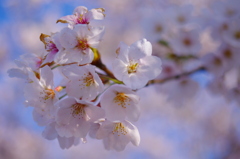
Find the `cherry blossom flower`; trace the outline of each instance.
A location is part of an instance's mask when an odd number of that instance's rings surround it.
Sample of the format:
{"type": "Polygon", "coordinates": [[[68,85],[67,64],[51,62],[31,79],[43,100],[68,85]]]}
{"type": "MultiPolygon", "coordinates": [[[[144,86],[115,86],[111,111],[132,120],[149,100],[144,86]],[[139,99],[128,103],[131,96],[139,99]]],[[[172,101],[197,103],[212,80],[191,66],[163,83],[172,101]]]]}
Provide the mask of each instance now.
{"type": "Polygon", "coordinates": [[[189,5],[184,5],[180,6],[180,7],[176,5],[171,8],[170,7],[168,11],[167,9],[167,19],[170,19],[174,26],[175,25],[177,27],[182,27],[188,25],[193,22],[193,16],[192,18],[193,9],[194,9],[193,5],[187,4],[189,5]]]}
{"type": "Polygon", "coordinates": [[[226,42],[230,45],[234,47],[239,48],[240,46],[240,22],[232,22],[231,24],[230,22],[229,28],[223,32],[223,37],[226,42]]]}
{"type": "Polygon", "coordinates": [[[226,63],[228,64],[226,65],[225,66],[225,70],[230,69],[233,67],[239,67],[240,65],[239,61],[238,59],[240,58],[239,49],[237,48],[235,48],[228,44],[224,43],[222,43],[218,49],[217,52],[220,56],[225,62],[226,63]]]}
{"type": "Polygon", "coordinates": [[[103,143],[106,149],[108,150],[113,149],[117,151],[123,151],[128,143],[131,142],[133,145],[138,146],[140,143],[140,137],[139,132],[136,126],[133,125],[133,124],[126,120],[119,122],[111,122],[107,120],[98,124],[93,125],[92,127],[89,135],[94,138],[99,139],[103,139],[103,143]]]}
{"type": "Polygon", "coordinates": [[[40,79],[35,78],[32,82],[26,85],[24,89],[24,95],[26,99],[27,103],[27,105],[34,107],[34,109],[33,114],[34,118],[39,125],[45,125],[50,122],[54,120],[54,119],[56,108],[54,105],[58,100],[57,92],[54,89],[53,78],[53,74],[49,66],[46,66],[40,69],[40,79]]]}
{"type": "Polygon", "coordinates": [[[169,41],[170,43],[170,45],[173,49],[175,54],[183,55],[196,54],[200,52],[201,46],[199,38],[199,34],[197,30],[193,30],[189,31],[181,30],[183,31],[179,31],[177,35],[169,41]]]}
{"type": "Polygon", "coordinates": [[[131,121],[137,121],[140,115],[140,109],[138,104],[139,102],[139,98],[136,94],[135,92],[134,92],[129,88],[125,86],[121,85],[114,85],[112,86],[106,90],[101,98],[101,99],[100,103],[102,108],[105,110],[106,114],[106,118],[111,121],[122,120],[124,120],[126,118],[131,121]]]}
{"type": "Polygon", "coordinates": [[[219,56],[212,53],[209,53],[202,57],[202,59],[201,59],[204,65],[207,69],[207,70],[215,75],[215,76],[220,77],[223,75],[226,70],[226,64],[223,59],[219,56]]]}
{"type": "Polygon", "coordinates": [[[213,11],[214,18],[218,20],[219,21],[227,21],[232,20],[236,18],[240,15],[239,7],[240,3],[238,0],[232,0],[228,1],[215,1],[215,2],[211,4],[211,8],[213,11]]]}
{"type": "Polygon", "coordinates": [[[64,28],[60,33],[59,38],[60,44],[66,49],[58,54],[64,59],[67,59],[67,62],[77,62],[81,65],[89,63],[91,63],[93,59],[93,52],[90,48],[97,48],[100,41],[104,32],[104,28],[102,27],[93,27],[82,25],[76,25],[73,30],[68,28],[64,28]]]}
{"type": "Polygon", "coordinates": [[[168,23],[166,21],[166,17],[163,11],[158,11],[156,12],[152,11],[148,11],[152,13],[153,14],[144,14],[145,17],[143,18],[142,25],[144,30],[146,30],[145,35],[148,39],[149,40],[155,42],[159,41],[161,39],[165,39],[167,38],[168,28],[169,30],[168,23]]]}
{"type": "Polygon", "coordinates": [[[102,92],[104,88],[103,84],[101,80],[98,75],[98,74],[95,73],[95,66],[89,65],[81,66],[75,65],[72,65],[64,67],[62,71],[65,76],[70,80],[66,87],[66,89],[68,96],[70,96],[74,97],[78,99],[86,100],[90,101],[96,98],[96,96],[102,92]]]}
{"type": "Polygon", "coordinates": [[[76,137],[85,138],[90,128],[90,125],[95,121],[99,119],[104,117],[104,110],[98,107],[93,105],[92,103],[80,100],[75,99],[75,98],[70,97],[64,99],[58,103],[57,104],[59,107],[57,111],[56,118],[57,125],[55,127],[60,137],[76,137]]]}
{"type": "Polygon", "coordinates": [[[89,10],[85,7],[83,6],[77,6],[73,12],[73,15],[68,15],[60,18],[57,22],[65,23],[69,23],[69,27],[72,28],[76,25],[79,24],[88,24],[93,20],[100,20],[104,19],[105,15],[104,12],[106,11],[102,8],[98,8],[89,10]]]}
{"type": "Polygon", "coordinates": [[[155,78],[160,74],[161,70],[161,62],[160,58],[153,56],[151,56],[152,52],[152,47],[151,43],[146,40],[145,38],[134,43],[130,46],[128,46],[122,42],[120,43],[119,47],[116,52],[117,57],[116,58],[113,63],[113,72],[115,76],[118,80],[122,81],[129,87],[133,89],[138,89],[144,87],[147,83],[150,80],[155,78]]]}

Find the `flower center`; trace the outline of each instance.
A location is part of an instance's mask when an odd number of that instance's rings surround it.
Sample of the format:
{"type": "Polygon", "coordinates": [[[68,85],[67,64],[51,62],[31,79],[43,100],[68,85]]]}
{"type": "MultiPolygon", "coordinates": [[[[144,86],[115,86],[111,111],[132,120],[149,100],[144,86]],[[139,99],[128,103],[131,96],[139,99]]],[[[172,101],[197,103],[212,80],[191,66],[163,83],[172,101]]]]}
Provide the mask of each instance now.
{"type": "Polygon", "coordinates": [[[159,33],[163,31],[163,27],[159,24],[157,26],[156,24],[155,30],[158,34],[159,33]]]}
{"type": "Polygon", "coordinates": [[[92,74],[89,72],[89,74],[87,74],[83,79],[84,84],[85,82],[85,86],[89,87],[90,86],[94,84],[95,82],[92,74]]]}
{"type": "Polygon", "coordinates": [[[223,54],[224,56],[229,59],[230,58],[232,58],[232,54],[231,50],[227,49],[223,52],[223,54]]]}
{"type": "MultiPolygon", "coordinates": [[[[45,100],[52,99],[54,99],[55,95],[55,94],[54,90],[46,88],[44,92],[44,93],[43,97],[41,97],[45,100]]],[[[43,94],[43,92],[41,93],[39,94],[43,94]]]]}
{"type": "Polygon", "coordinates": [[[50,42],[46,44],[46,50],[49,52],[57,53],[59,51],[55,44],[51,41],[50,42]]]}
{"type": "Polygon", "coordinates": [[[234,15],[235,14],[235,10],[229,9],[226,11],[226,15],[230,17],[234,15]]]}
{"type": "MultiPolygon", "coordinates": [[[[117,92],[116,97],[114,99],[115,104],[116,103],[124,108],[126,108],[127,101],[128,103],[130,101],[129,97],[125,95],[125,94],[121,92],[117,92]]],[[[130,105],[129,103],[128,105],[130,105]]]]}
{"type": "Polygon", "coordinates": [[[183,16],[178,16],[177,18],[178,22],[183,23],[186,21],[185,17],[183,16]]]}
{"type": "Polygon", "coordinates": [[[112,134],[118,133],[116,134],[119,136],[121,135],[119,134],[126,135],[128,133],[126,129],[125,130],[125,126],[121,123],[116,123],[114,126],[114,128],[112,132],[112,134]]]}
{"type": "Polygon", "coordinates": [[[89,46],[86,39],[80,39],[78,42],[78,43],[77,47],[82,50],[87,50],[85,49],[89,48],[89,46]]]}
{"type": "Polygon", "coordinates": [[[183,44],[186,46],[190,46],[192,43],[190,39],[188,38],[186,38],[183,40],[183,44]]]}
{"type": "Polygon", "coordinates": [[[220,58],[216,57],[215,57],[213,61],[214,65],[217,66],[221,66],[222,64],[222,62],[220,58]]]}
{"type": "Polygon", "coordinates": [[[130,66],[129,64],[127,68],[128,70],[128,74],[135,73],[137,72],[137,69],[139,64],[137,63],[130,63],[130,66]]]}
{"type": "Polygon", "coordinates": [[[88,20],[82,16],[84,15],[82,14],[80,14],[76,22],[78,24],[89,24],[88,20]]]}
{"type": "Polygon", "coordinates": [[[234,35],[235,39],[240,40],[240,31],[236,31],[234,35]]]}
{"type": "Polygon", "coordinates": [[[86,106],[86,105],[78,103],[75,103],[77,104],[73,104],[71,107],[72,111],[72,114],[74,117],[80,115],[82,116],[86,114],[84,109],[86,106]]]}

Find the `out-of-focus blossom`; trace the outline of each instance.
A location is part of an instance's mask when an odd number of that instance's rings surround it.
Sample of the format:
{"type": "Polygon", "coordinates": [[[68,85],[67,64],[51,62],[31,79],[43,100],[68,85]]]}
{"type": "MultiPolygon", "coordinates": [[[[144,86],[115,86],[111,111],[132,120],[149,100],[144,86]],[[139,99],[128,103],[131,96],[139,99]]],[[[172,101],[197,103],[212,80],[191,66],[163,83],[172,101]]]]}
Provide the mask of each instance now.
{"type": "Polygon", "coordinates": [[[175,51],[173,52],[179,55],[185,55],[198,54],[201,48],[201,46],[199,38],[199,34],[198,30],[194,30],[188,31],[181,30],[171,39],[170,40],[170,45],[173,49],[175,51]]]}

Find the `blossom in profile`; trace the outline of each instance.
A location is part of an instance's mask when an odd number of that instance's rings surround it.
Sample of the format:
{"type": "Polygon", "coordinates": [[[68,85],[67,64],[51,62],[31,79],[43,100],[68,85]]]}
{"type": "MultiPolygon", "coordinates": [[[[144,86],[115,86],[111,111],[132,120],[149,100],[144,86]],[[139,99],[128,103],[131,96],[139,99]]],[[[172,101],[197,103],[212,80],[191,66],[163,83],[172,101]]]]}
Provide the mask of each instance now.
{"type": "Polygon", "coordinates": [[[115,76],[118,80],[123,81],[125,85],[135,90],[144,87],[147,83],[148,81],[153,79],[157,77],[160,73],[162,68],[161,67],[161,59],[155,56],[152,56],[152,46],[150,42],[145,39],[143,39],[134,43],[130,46],[127,46],[125,43],[121,42],[116,52],[116,58],[113,63],[113,72],[115,76]]]}
{"type": "Polygon", "coordinates": [[[62,58],[68,60],[64,62],[77,62],[81,65],[89,63],[93,62],[92,61],[94,56],[93,53],[92,48],[97,48],[100,41],[104,33],[104,27],[92,27],[84,25],[77,25],[73,30],[69,28],[65,28],[61,30],[59,37],[60,44],[65,48],[65,50],[60,52],[58,56],[62,58]]]}
{"type": "Polygon", "coordinates": [[[138,104],[139,102],[139,98],[136,94],[135,92],[134,92],[129,88],[125,86],[121,85],[113,85],[105,91],[101,99],[100,103],[102,108],[104,109],[106,114],[106,118],[111,121],[121,120],[125,120],[127,117],[127,120],[133,121],[137,121],[140,115],[140,109],[138,104]]]}
{"type": "Polygon", "coordinates": [[[59,32],[55,33],[51,35],[42,34],[40,35],[40,39],[43,43],[45,45],[45,49],[47,52],[48,53],[45,58],[44,63],[50,63],[55,60],[55,57],[57,53],[63,50],[63,48],[60,43],[59,38],[59,32]]]}
{"type": "Polygon", "coordinates": [[[56,124],[56,122],[54,122],[49,124],[48,124],[43,131],[42,134],[43,137],[48,140],[52,140],[57,139],[61,148],[64,149],[69,149],[70,147],[78,145],[80,142],[81,139],[82,141],[85,139],[75,138],[77,137],[72,137],[66,138],[68,137],[63,137],[59,136],[55,128],[56,124]]]}
{"type": "Polygon", "coordinates": [[[100,20],[104,19],[105,15],[104,12],[106,11],[102,8],[98,8],[89,10],[85,7],[83,6],[79,6],[75,8],[73,12],[73,15],[69,15],[62,17],[56,21],[59,22],[64,23],[68,23],[70,28],[73,28],[75,25],[80,24],[88,24],[93,20],[100,20]]]}
{"type": "Polygon", "coordinates": [[[24,94],[26,101],[26,105],[34,107],[33,116],[33,117],[38,124],[43,126],[48,124],[48,123],[53,121],[54,119],[56,108],[54,105],[58,100],[57,92],[56,92],[54,88],[53,77],[53,73],[49,66],[46,66],[42,68],[41,67],[39,77],[40,75],[40,79],[39,80],[36,76],[32,82],[27,84],[24,89],[24,94]]]}
{"type": "Polygon", "coordinates": [[[29,53],[21,55],[19,60],[15,60],[15,64],[17,65],[17,68],[13,68],[8,70],[8,73],[10,77],[14,77],[23,79],[27,82],[26,83],[32,82],[34,76],[32,76],[32,72],[33,73],[39,78],[39,70],[43,63],[46,55],[46,52],[41,52],[37,53],[29,53]]]}
{"type": "Polygon", "coordinates": [[[130,122],[126,120],[119,122],[121,121],[115,122],[111,122],[107,120],[103,121],[103,122],[95,124],[91,127],[90,133],[89,133],[92,138],[101,139],[103,139],[103,143],[106,149],[109,150],[113,149],[117,151],[123,151],[128,143],[131,142],[133,145],[138,146],[140,143],[140,135],[138,130],[136,126],[135,126],[130,122]]]}
{"type": "Polygon", "coordinates": [[[63,68],[62,72],[69,80],[68,84],[66,86],[66,91],[68,95],[69,96],[84,100],[90,101],[96,98],[96,96],[102,92],[104,88],[104,86],[100,78],[96,72],[95,71],[95,66],[89,65],[81,66],[75,65],[71,65],[63,68]]]}

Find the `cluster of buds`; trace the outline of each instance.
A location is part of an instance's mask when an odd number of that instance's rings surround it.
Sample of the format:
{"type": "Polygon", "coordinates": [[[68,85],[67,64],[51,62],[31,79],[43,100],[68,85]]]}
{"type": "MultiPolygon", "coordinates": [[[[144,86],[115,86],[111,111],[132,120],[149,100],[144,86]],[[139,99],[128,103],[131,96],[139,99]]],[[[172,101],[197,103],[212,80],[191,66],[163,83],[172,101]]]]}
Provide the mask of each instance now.
{"type": "Polygon", "coordinates": [[[40,54],[28,54],[22,55],[20,60],[16,60],[17,68],[10,69],[8,72],[10,77],[14,77],[23,78],[26,82],[24,89],[24,95],[26,99],[26,105],[33,107],[33,117],[39,126],[45,126],[43,133],[43,137],[49,140],[58,139],[61,148],[68,148],[81,142],[86,142],[87,135],[93,138],[102,139],[106,149],[113,149],[117,151],[122,151],[130,141],[134,145],[138,146],[140,142],[140,136],[137,127],[130,122],[136,122],[140,117],[139,97],[135,91],[143,87],[151,80],[157,77],[161,71],[161,61],[158,57],[152,56],[152,46],[150,42],[145,39],[139,40],[129,46],[122,42],[116,50],[116,56],[113,61],[112,72],[102,63],[98,49],[98,46],[102,39],[105,30],[104,27],[98,27],[90,25],[92,20],[101,20],[105,18],[104,9],[100,8],[89,10],[86,7],[80,6],[74,10],[73,15],[64,16],[56,21],[69,24],[59,32],[50,35],[40,34],[40,40],[44,43],[45,51],[40,54]],[[56,80],[56,72],[54,69],[58,70],[62,78],[61,84],[55,86],[54,82],[60,79],[58,75],[56,80]]]}

